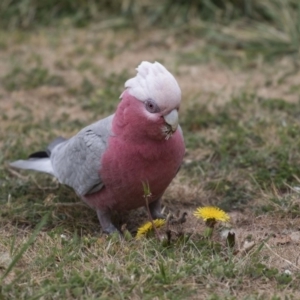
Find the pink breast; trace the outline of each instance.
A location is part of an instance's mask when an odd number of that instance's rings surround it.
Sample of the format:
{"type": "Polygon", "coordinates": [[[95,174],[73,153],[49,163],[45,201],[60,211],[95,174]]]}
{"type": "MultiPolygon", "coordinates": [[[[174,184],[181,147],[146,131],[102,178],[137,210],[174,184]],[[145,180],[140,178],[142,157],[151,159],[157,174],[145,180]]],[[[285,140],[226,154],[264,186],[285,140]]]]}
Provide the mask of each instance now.
{"type": "Polygon", "coordinates": [[[89,196],[84,199],[88,204],[97,209],[104,209],[108,208],[121,211],[137,208],[145,205],[145,201],[143,187],[143,183],[148,183],[152,194],[151,200],[153,201],[161,197],[167,187],[175,176],[182,162],[185,150],[184,141],[181,133],[178,129],[170,139],[161,141],[149,140],[145,143],[141,144],[135,144],[116,137],[111,137],[109,141],[109,146],[102,158],[102,166],[100,171],[100,175],[106,187],[95,194],[89,196]]]}

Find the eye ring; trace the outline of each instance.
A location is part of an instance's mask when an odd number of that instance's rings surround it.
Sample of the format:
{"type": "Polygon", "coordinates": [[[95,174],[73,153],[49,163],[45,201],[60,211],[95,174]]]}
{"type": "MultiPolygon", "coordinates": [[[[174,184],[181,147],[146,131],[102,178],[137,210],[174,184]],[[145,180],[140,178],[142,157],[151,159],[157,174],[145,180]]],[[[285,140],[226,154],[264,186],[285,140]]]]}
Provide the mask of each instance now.
{"type": "Polygon", "coordinates": [[[148,112],[152,113],[156,113],[160,111],[160,109],[154,100],[150,99],[149,99],[145,101],[145,107],[148,112]]]}

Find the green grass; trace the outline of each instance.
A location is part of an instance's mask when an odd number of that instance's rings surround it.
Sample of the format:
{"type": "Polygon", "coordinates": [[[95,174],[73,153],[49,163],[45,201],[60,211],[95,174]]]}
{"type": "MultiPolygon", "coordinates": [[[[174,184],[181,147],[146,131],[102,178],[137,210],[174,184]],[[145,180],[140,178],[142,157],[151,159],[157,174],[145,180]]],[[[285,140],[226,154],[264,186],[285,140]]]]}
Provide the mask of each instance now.
{"type": "MultiPolygon", "coordinates": [[[[179,1],[150,2],[144,1],[127,1],[119,0],[109,1],[105,0],[97,1],[90,0],[86,1],[56,1],[48,0],[43,2],[22,0],[3,0],[0,4],[0,22],[1,28],[10,29],[36,29],[42,26],[65,26],[69,24],[80,27],[87,26],[92,23],[100,23],[105,28],[121,29],[125,27],[130,27],[137,31],[141,31],[152,26],[170,28],[170,26],[181,35],[184,30],[195,36],[205,35],[208,42],[215,45],[215,48],[209,47],[207,55],[212,56],[214,51],[224,61],[240,60],[239,53],[242,48],[246,55],[251,57],[260,54],[272,60],[287,54],[299,57],[300,16],[300,5],[298,0],[230,0],[226,1],[214,0],[179,1]],[[235,50],[236,54],[228,53],[227,49],[235,50]],[[228,26],[234,30],[228,31],[228,26]]],[[[192,54],[184,58],[190,62],[203,60],[192,54]]],[[[5,42],[0,48],[6,47],[5,42]]]]}
{"type": "MultiPolygon", "coordinates": [[[[298,166],[300,162],[299,147],[300,130],[299,115],[299,103],[288,103],[282,99],[263,99],[245,95],[241,95],[223,106],[215,107],[212,113],[205,105],[195,106],[188,111],[183,122],[183,128],[187,131],[186,140],[188,148],[206,147],[211,153],[209,163],[202,160],[186,167],[188,171],[198,175],[224,171],[228,174],[234,171],[239,179],[244,178],[250,185],[254,180],[257,185],[256,189],[269,189],[274,184],[280,190],[284,191],[288,190],[287,185],[295,185],[300,174],[298,166]],[[194,137],[201,135],[200,129],[214,130],[218,132],[218,140],[203,140],[194,137]],[[275,128],[271,136],[269,128],[275,128]],[[274,145],[274,139],[278,140],[278,145],[274,145]]],[[[218,192],[224,196],[222,186],[226,185],[226,194],[231,192],[240,199],[252,197],[243,187],[242,197],[237,191],[239,184],[229,179],[228,184],[220,184],[217,180],[218,192]]],[[[241,182],[241,186],[245,186],[245,182],[241,182]]]]}
{"type": "Polygon", "coordinates": [[[114,112],[117,105],[119,101],[119,98],[123,90],[124,81],[125,82],[129,76],[128,72],[124,71],[119,74],[112,73],[108,76],[102,76],[102,84],[103,88],[96,89],[94,85],[86,78],[83,79],[79,93],[75,90],[76,95],[80,94],[82,96],[78,99],[82,103],[82,108],[85,110],[89,110],[94,111],[96,115],[103,114],[110,114],[114,112]],[[106,100],[102,102],[102,105],[99,105],[99,101],[100,103],[102,98],[106,100]]]}
{"type": "MultiPolygon", "coordinates": [[[[125,299],[134,298],[153,299],[153,297],[178,299],[187,298],[197,294],[197,289],[205,288],[206,299],[237,299],[231,296],[230,287],[224,289],[224,285],[234,288],[249,280],[266,282],[271,282],[280,288],[284,288],[291,283],[296,289],[299,281],[281,273],[275,268],[270,268],[259,261],[259,253],[254,254],[249,258],[237,259],[230,254],[219,250],[205,241],[194,241],[178,242],[170,247],[164,247],[155,240],[145,240],[141,241],[131,240],[127,241],[115,239],[100,239],[90,236],[79,236],[75,233],[67,237],[62,237],[59,231],[45,228],[40,233],[40,238],[31,246],[27,245],[29,254],[34,252],[35,259],[25,263],[26,270],[16,268],[17,280],[2,286],[1,294],[11,299],[24,298],[37,299],[43,296],[46,299],[74,298],[78,299],[99,298],[104,299],[108,298],[125,299]],[[223,296],[219,297],[214,291],[223,288],[223,296]],[[48,240],[49,249],[42,246],[48,240]],[[44,275],[40,278],[36,277],[37,272],[44,275]],[[26,289],[20,287],[26,283],[26,289]]],[[[268,295],[254,292],[249,296],[238,299],[262,299],[268,295]]]]}
{"type": "Polygon", "coordinates": [[[60,86],[64,85],[64,80],[61,76],[55,75],[50,75],[48,69],[41,67],[34,67],[30,69],[24,69],[19,67],[15,67],[4,77],[2,82],[4,86],[8,91],[12,91],[22,89],[32,89],[41,86],[45,85],[56,86],[60,86]]]}
{"type": "Polygon", "coordinates": [[[130,22],[139,20],[145,17],[152,23],[164,24],[172,19],[182,23],[190,22],[194,19],[201,18],[205,20],[210,20],[214,19],[220,21],[229,22],[233,19],[244,17],[254,20],[273,22],[278,21],[276,13],[282,8],[292,11],[298,9],[298,4],[296,0],[289,0],[285,1],[279,0],[272,1],[266,0],[262,1],[252,0],[246,2],[242,0],[232,0],[225,2],[218,0],[210,0],[206,1],[202,0],[181,2],[183,1],[170,1],[160,2],[156,1],[151,4],[145,1],[134,1],[128,2],[120,0],[108,1],[104,0],[95,2],[89,0],[84,2],[80,1],[75,1],[71,2],[66,0],[60,1],[45,1],[41,2],[27,1],[10,1],[4,0],[1,4],[2,11],[1,16],[2,25],[6,27],[16,27],[27,28],[36,25],[46,25],[57,20],[69,17],[76,26],[83,26],[92,21],[93,22],[118,16],[122,17],[130,22]]]}

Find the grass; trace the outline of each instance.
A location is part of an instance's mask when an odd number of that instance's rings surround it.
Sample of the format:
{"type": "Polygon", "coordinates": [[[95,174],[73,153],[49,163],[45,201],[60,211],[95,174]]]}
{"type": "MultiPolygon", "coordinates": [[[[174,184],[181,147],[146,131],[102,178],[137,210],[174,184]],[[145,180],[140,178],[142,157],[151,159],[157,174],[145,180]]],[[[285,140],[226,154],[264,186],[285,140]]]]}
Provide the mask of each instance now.
{"type": "MultiPolygon", "coordinates": [[[[295,51],[288,54],[284,51],[274,57],[269,51],[253,48],[251,43],[260,36],[261,29],[252,27],[248,32],[243,26],[237,30],[243,10],[237,10],[235,21],[224,26],[216,36],[220,23],[195,23],[192,18],[188,26],[157,28],[140,32],[131,28],[103,29],[103,24],[94,23],[84,28],[63,25],[24,32],[19,30],[1,33],[0,58],[0,206],[0,299],[188,299],[299,299],[299,278],[298,252],[300,219],[299,188],[299,72],[295,69],[298,59],[295,51]],[[115,223],[128,229],[125,240],[116,236],[106,237],[101,234],[95,213],[83,205],[71,189],[60,185],[47,175],[11,170],[6,162],[25,157],[30,153],[43,148],[58,135],[69,137],[86,125],[113,112],[117,104],[125,81],[135,73],[134,68],[143,60],[160,60],[176,76],[183,92],[180,120],[184,132],[187,150],[182,168],[164,196],[165,211],[177,217],[187,212],[187,221],[180,226],[173,226],[169,244],[165,239],[159,242],[155,237],[137,240],[133,238],[139,226],[148,220],[145,211],[140,210],[115,217],[115,223]],[[231,227],[235,233],[235,244],[232,250],[221,237],[225,227],[217,225],[211,242],[203,238],[205,224],[193,216],[194,208],[206,205],[218,205],[231,215],[231,227]],[[255,244],[249,251],[244,251],[246,242],[255,244]]],[[[262,25],[276,27],[264,19],[262,25]]],[[[215,10],[228,12],[228,7],[215,10]]],[[[193,10],[186,10],[189,17],[193,10]]],[[[213,7],[219,7],[216,0],[213,7]]]]}
{"type": "MultiPolygon", "coordinates": [[[[194,288],[188,283],[192,279],[198,281],[197,285],[202,286],[201,277],[219,277],[226,281],[234,283],[239,275],[238,266],[233,260],[225,263],[219,254],[215,254],[214,262],[205,262],[207,256],[211,251],[208,246],[200,245],[204,254],[199,254],[198,245],[192,243],[188,243],[169,248],[163,248],[153,241],[145,241],[141,243],[135,241],[129,242],[100,240],[89,237],[83,240],[73,236],[64,240],[57,235],[45,238],[51,240],[51,253],[40,251],[36,254],[36,261],[27,266],[31,274],[26,273],[29,278],[19,280],[27,283],[33,281],[32,286],[28,286],[27,293],[19,294],[26,298],[37,298],[43,296],[47,298],[87,298],[92,297],[143,298],[150,299],[158,297],[181,299],[194,293],[194,288]],[[39,286],[37,290],[34,275],[37,268],[40,272],[49,274],[46,278],[39,279],[39,286]],[[178,249],[185,253],[178,263],[176,259],[178,255],[178,249]],[[148,265],[149,259],[155,261],[155,265],[148,265]],[[105,259],[99,259],[105,251],[105,259]],[[73,268],[69,269],[69,264],[73,264],[73,268]]],[[[14,296],[16,292],[10,283],[1,291],[8,295],[14,296]]],[[[213,282],[208,290],[213,290],[218,284],[213,282]]],[[[264,276],[258,273],[257,277],[264,276]]]]}
{"type": "MultiPolygon", "coordinates": [[[[210,152],[213,152],[214,160],[209,164],[202,164],[202,168],[205,172],[209,172],[211,168],[220,170],[224,169],[227,173],[233,170],[243,173],[247,172],[250,180],[255,180],[260,189],[269,188],[274,183],[278,189],[287,189],[286,183],[292,185],[297,183],[296,178],[300,176],[297,166],[300,159],[298,151],[298,142],[297,142],[299,131],[298,127],[299,103],[287,103],[281,99],[263,99],[245,95],[241,95],[241,97],[232,99],[230,102],[223,106],[215,108],[213,113],[207,110],[205,106],[194,107],[190,110],[188,110],[186,120],[182,123],[190,133],[187,136],[187,145],[189,148],[198,147],[197,140],[195,144],[194,134],[201,128],[213,129],[218,131],[219,137],[217,140],[206,140],[205,142],[210,152]],[[276,137],[278,140],[278,145],[274,148],[274,135],[270,136],[269,130],[272,128],[277,128],[276,137]]],[[[189,167],[190,172],[196,169],[198,165],[194,163],[193,168],[189,167]]]]}
{"type": "MultiPolygon", "coordinates": [[[[85,1],[53,1],[48,0],[43,2],[22,0],[3,0],[0,4],[0,27],[10,30],[18,29],[27,30],[36,29],[50,25],[59,27],[71,25],[79,27],[85,27],[92,23],[98,23],[102,29],[111,28],[120,29],[125,27],[132,28],[137,31],[143,31],[153,26],[170,28],[170,24],[180,35],[184,31],[188,31],[196,36],[207,36],[207,40],[216,45],[206,49],[209,56],[215,51],[225,61],[240,60],[240,49],[244,50],[244,54],[251,56],[259,54],[272,60],[287,54],[292,55],[298,58],[299,54],[300,16],[300,3],[296,0],[251,0],[247,1],[241,0],[229,0],[225,2],[218,0],[172,1],[158,2],[113,0],[115,1],[95,1],[91,0],[85,1]],[[228,49],[236,51],[229,55],[228,49]],[[223,54],[221,50],[225,50],[223,54]]],[[[190,62],[200,59],[198,55],[191,54],[184,58],[190,62]]],[[[0,48],[6,48],[5,43],[1,42],[0,48]]],[[[115,55],[112,50],[109,55],[115,55]]]]}
{"type": "Polygon", "coordinates": [[[9,27],[14,27],[27,28],[37,25],[46,25],[68,17],[71,19],[72,23],[78,26],[83,26],[91,22],[117,17],[122,17],[130,23],[136,23],[144,18],[151,23],[155,23],[164,24],[172,19],[178,22],[185,23],[200,18],[206,20],[210,20],[214,19],[219,21],[228,22],[234,19],[245,17],[251,20],[265,20],[269,22],[279,21],[276,14],[281,8],[296,10],[298,3],[296,0],[276,0],[272,2],[268,0],[261,1],[253,0],[246,2],[242,0],[232,0],[225,2],[218,0],[212,0],[206,1],[202,0],[194,1],[169,1],[161,2],[155,1],[150,4],[146,1],[134,1],[128,2],[120,0],[108,1],[103,0],[96,2],[89,0],[84,2],[80,1],[76,1],[70,2],[65,0],[61,1],[45,1],[42,3],[31,1],[10,1],[4,0],[1,4],[2,11],[1,18],[2,26],[9,27]]]}
{"type": "Polygon", "coordinates": [[[29,70],[25,70],[19,67],[15,67],[14,69],[3,78],[3,84],[5,88],[9,91],[17,90],[22,89],[30,89],[35,88],[39,86],[48,85],[59,86],[64,84],[63,78],[59,76],[50,75],[47,69],[38,67],[34,67],[29,70]]]}

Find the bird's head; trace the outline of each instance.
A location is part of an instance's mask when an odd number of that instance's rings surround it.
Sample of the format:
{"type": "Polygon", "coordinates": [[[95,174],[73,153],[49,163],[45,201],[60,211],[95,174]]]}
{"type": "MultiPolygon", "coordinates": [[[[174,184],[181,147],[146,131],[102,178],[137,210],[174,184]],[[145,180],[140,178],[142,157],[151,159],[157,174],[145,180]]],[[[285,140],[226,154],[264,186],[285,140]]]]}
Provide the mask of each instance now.
{"type": "Polygon", "coordinates": [[[143,61],[137,68],[137,75],[133,78],[129,79],[125,84],[126,89],[121,96],[122,100],[120,104],[120,109],[122,109],[122,123],[125,125],[130,123],[131,125],[135,124],[139,127],[141,131],[145,131],[154,138],[161,139],[169,139],[178,127],[178,112],[181,100],[181,90],[175,78],[164,66],[157,62],[153,63],[143,61]]]}

